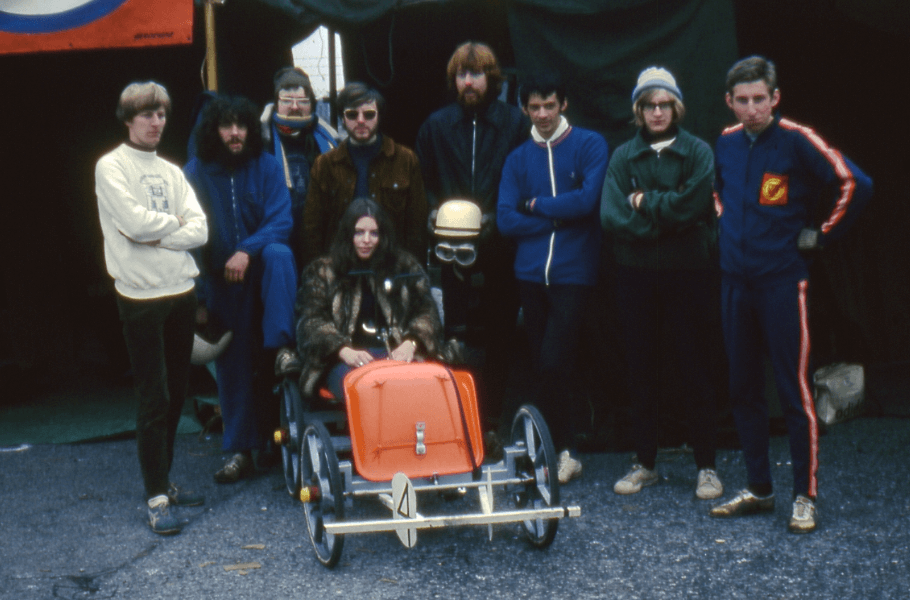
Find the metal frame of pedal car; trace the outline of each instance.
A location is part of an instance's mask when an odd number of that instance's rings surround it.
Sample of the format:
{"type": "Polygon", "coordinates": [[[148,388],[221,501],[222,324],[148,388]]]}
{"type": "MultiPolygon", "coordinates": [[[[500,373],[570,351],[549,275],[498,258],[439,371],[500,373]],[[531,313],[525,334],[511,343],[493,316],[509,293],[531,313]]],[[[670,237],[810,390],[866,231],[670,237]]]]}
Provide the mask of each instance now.
{"type": "Polygon", "coordinates": [[[521,523],[526,538],[535,547],[546,548],[555,538],[560,518],[581,516],[578,506],[561,506],[556,454],[548,428],[539,411],[531,405],[522,405],[513,419],[510,444],[504,448],[502,459],[494,463],[487,462],[471,472],[410,479],[400,471],[389,481],[370,481],[358,475],[351,458],[339,459],[339,453],[346,454],[351,451],[351,439],[346,436],[331,436],[324,423],[345,424],[347,417],[344,409],[316,412],[306,411],[295,375],[285,378],[276,390],[281,401],[281,426],[275,433],[275,441],[280,446],[286,486],[289,494],[303,503],[309,536],[318,560],[327,567],[334,567],[340,558],[345,534],[395,531],[403,545],[410,548],[416,544],[418,530],[468,525],[488,525],[488,536],[492,540],[494,524],[521,523]],[[431,492],[463,495],[472,490],[477,490],[480,512],[454,515],[426,516],[417,511],[417,495],[431,492]],[[353,507],[354,498],[376,498],[391,511],[391,519],[350,520],[345,513],[353,507]],[[504,491],[512,506],[510,510],[496,510],[496,490],[504,491]]]}

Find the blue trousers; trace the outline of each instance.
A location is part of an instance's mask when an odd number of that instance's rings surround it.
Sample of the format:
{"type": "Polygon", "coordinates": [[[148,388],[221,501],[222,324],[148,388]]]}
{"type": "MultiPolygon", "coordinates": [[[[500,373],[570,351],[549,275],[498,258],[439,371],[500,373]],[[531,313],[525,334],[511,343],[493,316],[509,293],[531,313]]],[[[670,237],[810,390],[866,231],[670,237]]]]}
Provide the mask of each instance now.
{"type": "Polygon", "coordinates": [[[808,280],[788,282],[766,287],[754,287],[725,276],[722,281],[722,310],[724,337],[729,361],[732,410],[743,449],[749,485],[770,485],[772,481],[769,457],[769,416],[764,390],[764,357],[766,352],[770,357],[782,410],[788,430],[794,483],[793,494],[804,494],[813,499],[817,496],[818,429],[812,393],[808,377],[810,348],[807,299],[808,280]]]}
{"type": "Polygon", "coordinates": [[[276,349],[284,346],[295,347],[294,306],[297,284],[296,265],[290,248],[283,244],[271,244],[265,247],[260,257],[252,262],[245,281],[240,284],[229,284],[219,277],[211,283],[208,309],[225,327],[233,332],[233,339],[223,354],[216,359],[217,383],[224,427],[222,449],[226,452],[238,452],[262,448],[269,434],[268,428],[277,413],[277,408],[268,392],[268,386],[262,386],[264,391],[257,395],[256,368],[262,361],[263,349],[276,349]]]}
{"type": "MultiPolygon", "coordinates": [[[[336,364],[331,368],[326,376],[326,388],[337,400],[344,400],[344,394],[343,381],[345,376],[355,368],[350,366],[339,359],[336,364]]],[[[379,359],[387,358],[387,352],[385,348],[365,348],[374,358],[379,359]]]]}

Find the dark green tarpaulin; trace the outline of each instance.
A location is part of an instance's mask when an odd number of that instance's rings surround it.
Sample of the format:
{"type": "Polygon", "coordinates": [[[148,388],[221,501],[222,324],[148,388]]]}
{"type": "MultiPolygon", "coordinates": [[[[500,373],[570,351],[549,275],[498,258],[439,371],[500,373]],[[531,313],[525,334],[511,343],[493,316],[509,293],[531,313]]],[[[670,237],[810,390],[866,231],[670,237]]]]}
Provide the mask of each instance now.
{"type": "Polygon", "coordinates": [[[541,70],[561,73],[567,83],[570,105],[574,104],[577,124],[601,131],[613,148],[633,134],[630,94],[639,72],[648,66],[657,65],[667,67],[676,77],[687,107],[686,128],[711,141],[728,119],[722,99],[724,74],[737,56],[733,7],[730,0],[693,0],[681,2],[627,0],[623,2],[568,2],[557,12],[552,11],[553,3],[537,2],[516,3],[509,11],[509,26],[518,70],[541,70]],[[591,4],[598,5],[599,12],[590,12],[591,4]]]}
{"type": "MultiPolygon", "coordinates": [[[[342,33],[346,76],[375,84],[388,97],[390,110],[382,127],[402,143],[412,144],[421,121],[452,98],[445,88],[444,67],[455,45],[469,38],[491,43],[509,73],[556,65],[569,81],[571,121],[602,131],[613,147],[631,135],[629,97],[637,72],[650,64],[664,64],[677,75],[688,109],[685,125],[712,143],[718,129],[732,120],[723,103],[722,74],[738,55],[761,52],[777,61],[785,114],[815,127],[873,176],[877,194],[849,238],[824,252],[816,264],[821,277],[814,277],[813,323],[821,334],[813,337],[815,357],[884,364],[910,360],[910,238],[904,231],[910,219],[906,180],[908,123],[889,96],[904,74],[910,4],[904,0],[800,0],[334,0],[230,0],[216,7],[221,90],[268,101],[273,71],[291,61],[290,47],[324,22],[342,33]]],[[[8,258],[0,285],[0,387],[9,369],[27,369],[31,385],[65,384],[77,372],[119,378],[127,368],[111,283],[105,269],[94,194],[93,169],[97,158],[124,138],[123,126],[114,119],[116,96],[129,81],[155,79],[168,86],[175,106],[160,151],[178,163],[184,160],[192,104],[202,88],[200,75],[205,49],[199,9],[192,47],[72,52],[0,57],[0,80],[8,83],[4,99],[6,153],[1,253],[8,258]]]]}

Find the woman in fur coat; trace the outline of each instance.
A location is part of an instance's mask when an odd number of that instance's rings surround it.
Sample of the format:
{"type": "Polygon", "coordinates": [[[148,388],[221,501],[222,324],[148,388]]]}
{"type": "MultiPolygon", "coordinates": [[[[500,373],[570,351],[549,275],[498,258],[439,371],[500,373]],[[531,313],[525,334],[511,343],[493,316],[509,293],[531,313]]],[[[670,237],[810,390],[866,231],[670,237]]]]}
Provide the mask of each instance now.
{"type": "Polygon", "coordinates": [[[297,338],[303,365],[300,385],[304,395],[311,395],[323,382],[337,398],[343,397],[341,386],[344,375],[351,370],[379,358],[387,358],[409,362],[437,357],[442,351],[442,326],[437,306],[431,294],[429,278],[417,258],[396,246],[393,226],[385,212],[372,199],[360,198],[350,204],[338,228],[329,254],[310,263],[303,272],[296,305],[298,315],[297,338]]]}

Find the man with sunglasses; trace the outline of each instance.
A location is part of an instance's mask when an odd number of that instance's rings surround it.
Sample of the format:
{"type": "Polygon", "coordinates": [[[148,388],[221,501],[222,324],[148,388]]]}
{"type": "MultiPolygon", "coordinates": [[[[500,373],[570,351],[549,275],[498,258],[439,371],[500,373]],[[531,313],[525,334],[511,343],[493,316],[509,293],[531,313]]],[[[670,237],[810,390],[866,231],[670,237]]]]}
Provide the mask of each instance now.
{"type": "Polygon", "coordinates": [[[318,157],[314,165],[304,210],[302,268],[315,258],[327,252],[342,216],[353,198],[368,197],[376,201],[392,217],[397,243],[419,258],[426,253],[426,233],[427,207],[423,181],[417,156],[413,151],[381,133],[379,127],[384,107],[384,99],[378,91],[358,82],[347,85],[338,95],[337,103],[343,114],[343,125],[348,137],[336,148],[318,157]]]}
{"type": "Polygon", "coordinates": [[[291,209],[294,222],[290,242],[297,263],[302,269],[302,233],[303,209],[307,194],[312,166],[319,155],[336,147],[337,132],[316,115],[316,98],[308,76],[302,69],[295,67],[285,67],[276,72],[274,79],[275,101],[266,106],[260,118],[265,149],[276,157],[283,168],[284,179],[291,196],[291,209]]]}

